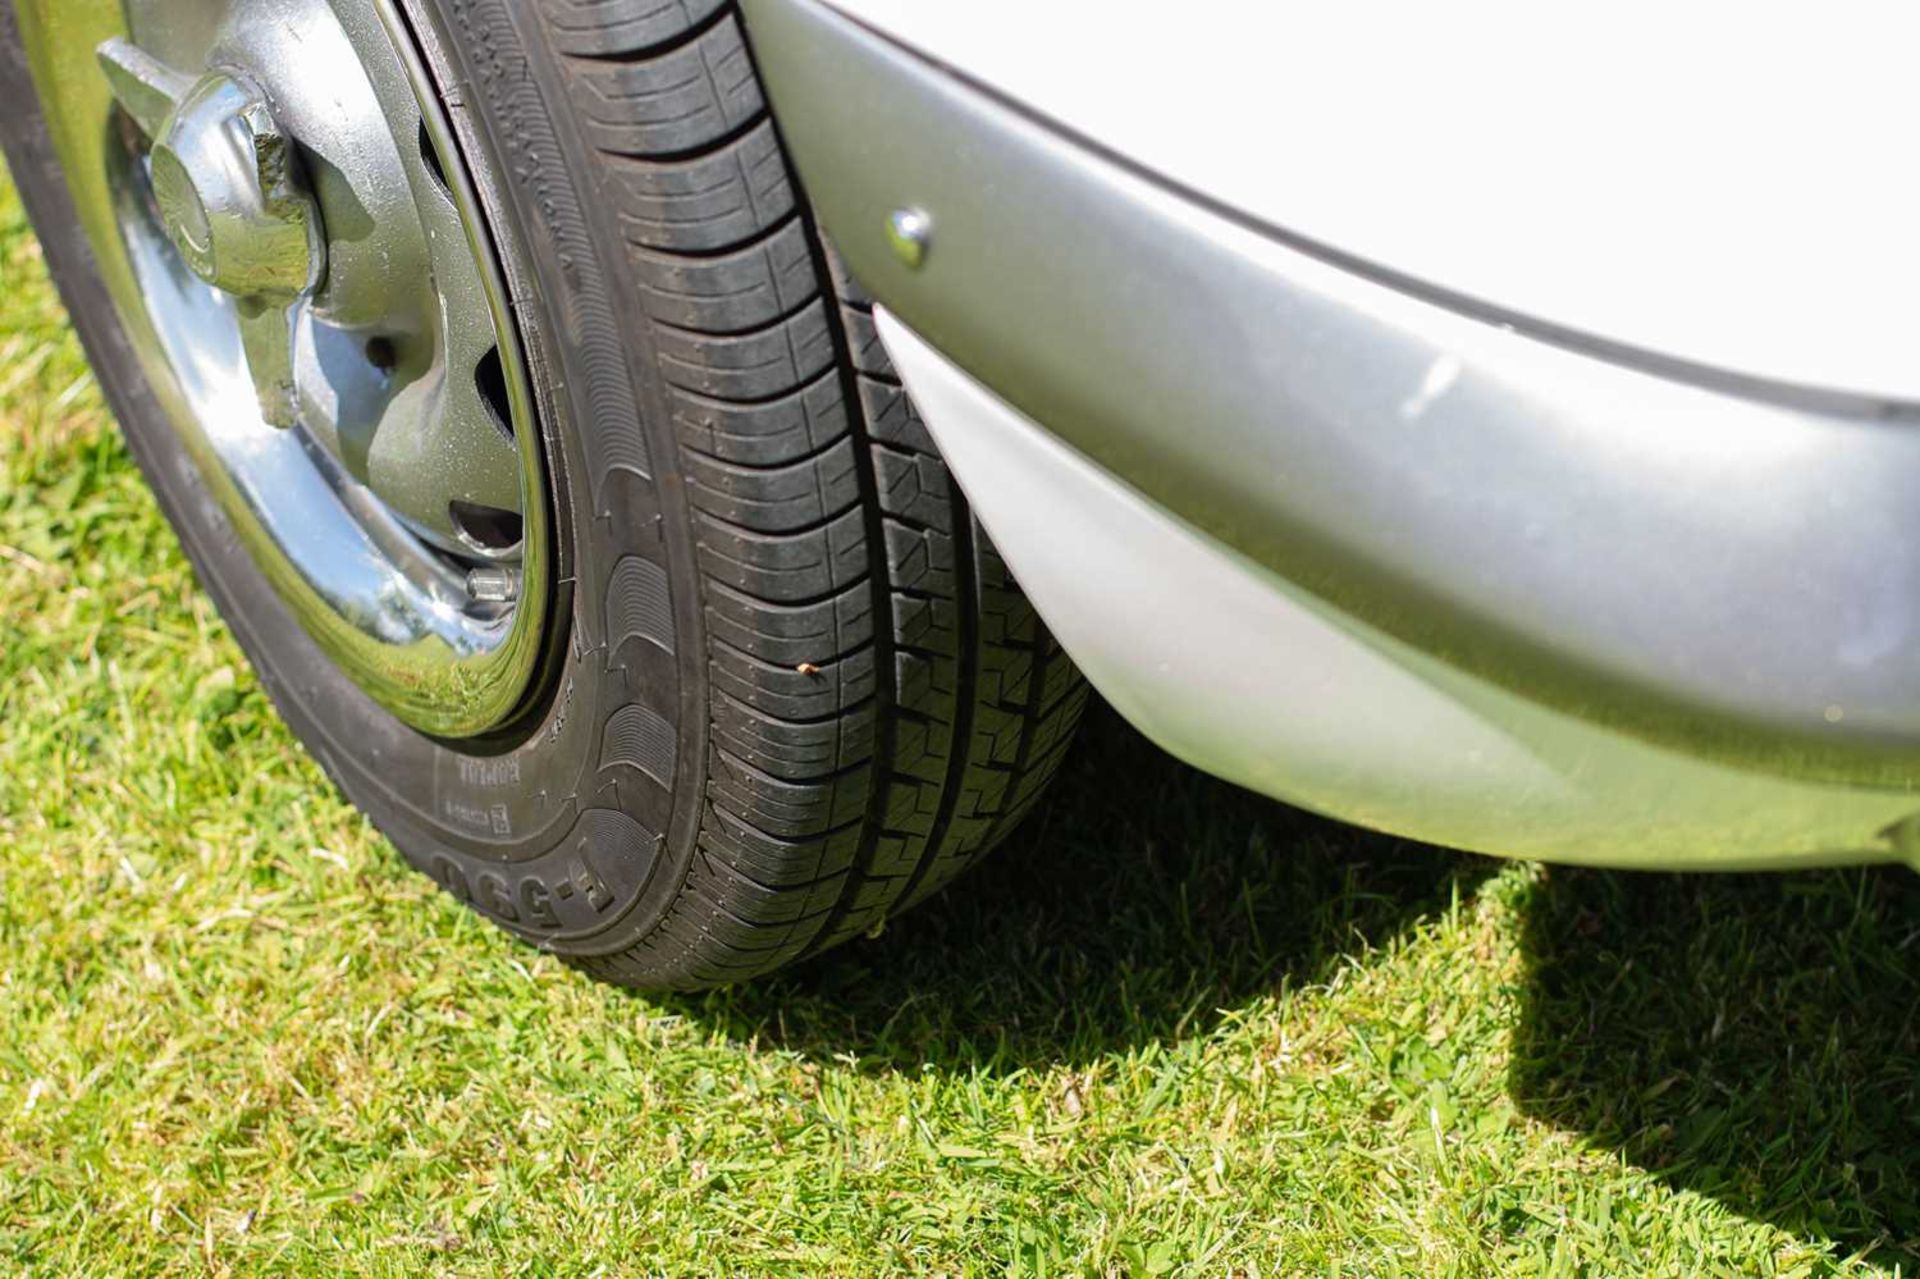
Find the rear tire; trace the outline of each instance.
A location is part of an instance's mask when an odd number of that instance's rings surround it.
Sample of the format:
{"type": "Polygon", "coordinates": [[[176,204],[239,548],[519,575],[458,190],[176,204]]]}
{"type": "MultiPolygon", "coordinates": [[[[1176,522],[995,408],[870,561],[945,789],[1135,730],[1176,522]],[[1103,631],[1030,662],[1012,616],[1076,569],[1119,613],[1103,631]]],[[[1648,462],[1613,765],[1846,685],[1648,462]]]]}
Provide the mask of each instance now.
{"type": "Polygon", "coordinates": [[[1021,595],[945,468],[874,335],[869,302],[833,262],[782,150],[733,4],[709,0],[402,0],[485,201],[539,402],[555,534],[554,644],[539,691],[511,727],[477,740],[434,740],[402,725],[337,671],[273,594],[177,441],[104,293],[35,106],[11,6],[0,5],[0,93],[30,106],[0,124],[20,184],[63,292],[132,446],[200,571],[289,722],[340,784],[415,865],[505,928],[605,979],[644,987],[693,988],[753,978],[869,931],[944,885],[1001,839],[1033,804],[1065,752],[1087,693],[1077,673],[1021,595]]]}

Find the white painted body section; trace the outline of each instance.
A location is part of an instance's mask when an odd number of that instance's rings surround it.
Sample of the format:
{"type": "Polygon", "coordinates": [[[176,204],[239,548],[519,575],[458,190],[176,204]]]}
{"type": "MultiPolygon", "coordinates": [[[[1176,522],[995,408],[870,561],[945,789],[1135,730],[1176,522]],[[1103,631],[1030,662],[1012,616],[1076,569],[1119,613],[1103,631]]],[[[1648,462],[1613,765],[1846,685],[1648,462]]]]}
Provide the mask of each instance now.
{"type": "Polygon", "coordinates": [[[883,310],[875,310],[881,338],[964,491],[1043,618],[1107,701],[1163,747],[1198,767],[1258,791],[1357,823],[1448,845],[1507,855],[1668,868],[1686,863],[1727,869],[1887,859],[1891,852],[1876,834],[1914,809],[1914,798],[1761,776],[1675,753],[1550,710],[1439,662],[1335,610],[1175,518],[1020,414],[883,310]]]}
{"type": "Polygon", "coordinates": [[[1455,4],[1201,0],[1170,6],[1115,5],[1102,0],[831,0],[845,13],[1177,184],[1257,220],[1402,276],[1520,316],[1712,369],[1876,398],[1920,401],[1920,175],[1912,140],[1920,109],[1920,6],[1893,3],[1809,5],[1627,3],[1573,8],[1512,0],[1466,0],[1455,4]]]}

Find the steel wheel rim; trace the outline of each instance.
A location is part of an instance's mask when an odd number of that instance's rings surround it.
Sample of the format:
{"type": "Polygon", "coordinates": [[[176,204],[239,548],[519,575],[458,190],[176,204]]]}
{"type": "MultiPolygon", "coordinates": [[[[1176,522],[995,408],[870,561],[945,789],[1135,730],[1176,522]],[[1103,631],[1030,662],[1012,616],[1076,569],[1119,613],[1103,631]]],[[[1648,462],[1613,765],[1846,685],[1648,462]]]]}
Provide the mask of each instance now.
{"type": "MultiPolygon", "coordinates": [[[[411,32],[388,0],[36,0],[20,0],[22,27],[37,90],[115,308],[199,481],[308,635],[363,691],[404,721],[435,736],[464,739],[501,728],[526,702],[539,661],[549,607],[549,517],[536,414],[508,289],[483,203],[411,32]],[[261,275],[252,238],[215,239],[224,275],[194,253],[207,238],[208,219],[180,215],[179,176],[162,166],[209,149],[169,145],[188,133],[185,86],[220,79],[255,97],[264,131],[249,132],[248,154],[267,155],[266,137],[290,139],[292,182],[314,213],[317,266],[294,294],[301,272],[261,275]],[[151,105],[129,67],[149,68],[176,96],[151,105]],[[274,389],[285,391],[285,426],[272,426],[274,389]],[[286,357],[285,376],[271,372],[276,344],[286,357]],[[278,311],[286,337],[272,340],[278,311]]],[[[201,172],[195,191],[217,190],[201,172]]]]}

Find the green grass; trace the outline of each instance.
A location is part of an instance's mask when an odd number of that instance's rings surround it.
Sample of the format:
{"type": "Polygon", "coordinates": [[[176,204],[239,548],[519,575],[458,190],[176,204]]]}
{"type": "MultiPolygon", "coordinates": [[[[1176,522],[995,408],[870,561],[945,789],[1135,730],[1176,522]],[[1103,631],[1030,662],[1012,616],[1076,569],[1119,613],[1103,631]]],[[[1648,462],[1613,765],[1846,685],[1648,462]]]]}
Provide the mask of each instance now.
{"type": "Polygon", "coordinates": [[[1098,712],[1050,803],[991,865],[890,930],[772,982],[704,997],[652,1000],[597,985],[495,932],[430,888],[332,789],[283,727],[193,579],[105,415],[11,190],[0,189],[0,1273],[1113,1275],[1912,1274],[1920,1251],[1920,889],[1905,871],[1695,879],[1550,871],[1446,854],[1324,822],[1197,776],[1098,712]]]}

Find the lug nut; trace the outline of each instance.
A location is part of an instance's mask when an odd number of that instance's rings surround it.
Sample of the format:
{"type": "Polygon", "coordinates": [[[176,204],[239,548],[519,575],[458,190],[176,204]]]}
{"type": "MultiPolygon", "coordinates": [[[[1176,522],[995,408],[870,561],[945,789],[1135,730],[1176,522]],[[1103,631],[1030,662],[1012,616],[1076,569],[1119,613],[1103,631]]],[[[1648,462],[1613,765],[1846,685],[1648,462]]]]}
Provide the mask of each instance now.
{"type": "Polygon", "coordinates": [[[264,420],[277,427],[293,426],[298,414],[291,355],[294,321],[289,308],[315,288],[325,273],[326,244],[316,204],[298,179],[293,143],[274,120],[261,90],[233,74],[212,70],[194,80],[118,36],[102,43],[96,52],[113,94],[151,142],[150,176],[164,232],[186,265],[203,281],[236,299],[243,345],[264,420]]]}

